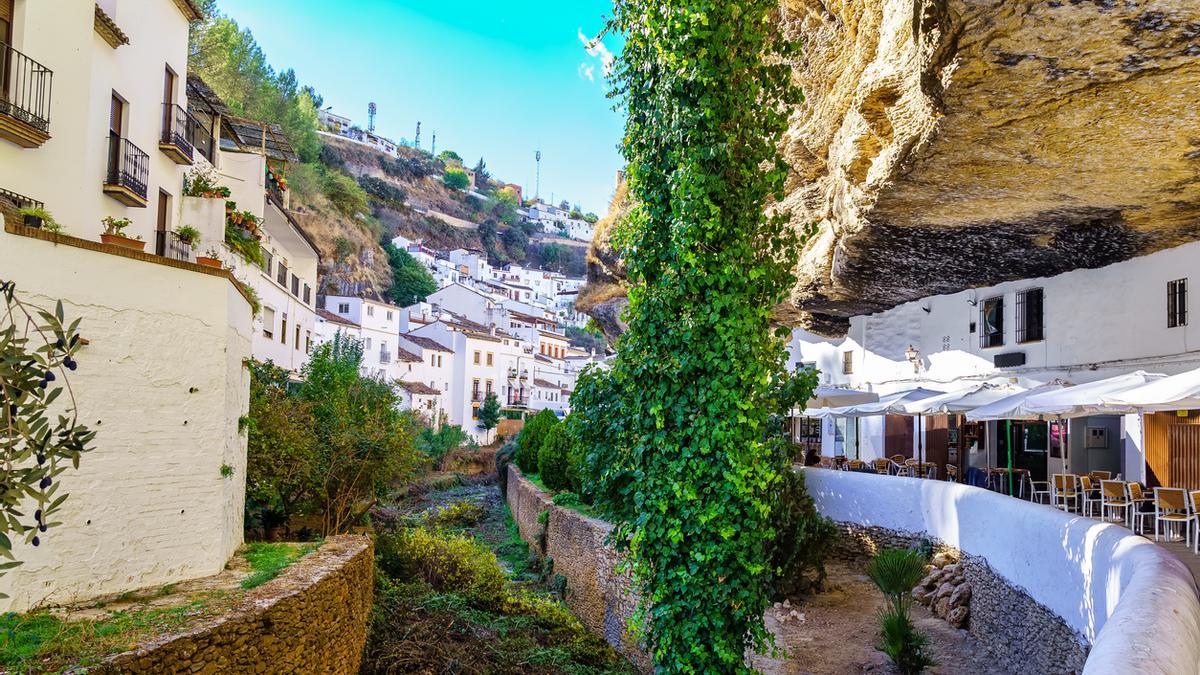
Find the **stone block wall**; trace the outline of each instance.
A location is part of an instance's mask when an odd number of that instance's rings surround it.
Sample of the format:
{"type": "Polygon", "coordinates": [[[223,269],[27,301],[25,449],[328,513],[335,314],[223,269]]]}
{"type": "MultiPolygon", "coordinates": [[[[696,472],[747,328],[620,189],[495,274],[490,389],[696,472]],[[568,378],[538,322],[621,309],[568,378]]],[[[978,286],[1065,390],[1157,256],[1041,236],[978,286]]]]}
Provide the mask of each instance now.
{"type": "Polygon", "coordinates": [[[589,630],[601,636],[643,672],[651,672],[652,664],[648,654],[628,630],[629,623],[637,608],[638,596],[632,589],[629,575],[618,570],[621,555],[607,542],[613,526],[573,510],[554,505],[550,498],[524,477],[514,464],[509,464],[506,499],[522,538],[552,564],[552,573],[562,575],[566,580],[565,602],[589,630]]]}
{"type": "Polygon", "coordinates": [[[368,619],[373,597],[374,569],[373,546],[370,537],[345,535],[329,538],[321,548],[287,568],[279,577],[249,592],[241,604],[232,611],[181,634],[166,636],[133,650],[109,658],[102,666],[88,671],[96,673],[180,673],[318,673],[334,675],[357,674],[368,629],[368,619]]]}

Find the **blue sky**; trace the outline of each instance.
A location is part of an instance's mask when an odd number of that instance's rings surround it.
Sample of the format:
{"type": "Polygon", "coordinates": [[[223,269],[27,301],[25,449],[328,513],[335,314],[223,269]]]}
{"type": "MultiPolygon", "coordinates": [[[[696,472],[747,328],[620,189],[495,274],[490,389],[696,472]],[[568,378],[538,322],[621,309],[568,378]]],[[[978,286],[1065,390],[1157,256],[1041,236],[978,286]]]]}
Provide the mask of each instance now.
{"type": "Polygon", "coordinates": [[[623,118],[613,110],[602,75],[604,54],[588,53],[580,37],[598,35],[611,8],[611,0],[529,0],[505,3],[420,0],[356,0],[334,3],[315,0],[219,0],[219,9],[243,26],[251,29],[275,69],[294,67],[301,82],[315,87],[329,107],[366,127],[368,101],[378,103],[377,130],[387,137],[413,139],[417,120],[422,121],[421,144],[427,149],[436,130],[438,150],[454,149],[472,166],[483,155],[493,175],[526,186],[526,195],[534,194],[536,149],[542,148],[541,196],[559,201],[567,199],[603,216],[622,162],[618,150],[623,118]]]}

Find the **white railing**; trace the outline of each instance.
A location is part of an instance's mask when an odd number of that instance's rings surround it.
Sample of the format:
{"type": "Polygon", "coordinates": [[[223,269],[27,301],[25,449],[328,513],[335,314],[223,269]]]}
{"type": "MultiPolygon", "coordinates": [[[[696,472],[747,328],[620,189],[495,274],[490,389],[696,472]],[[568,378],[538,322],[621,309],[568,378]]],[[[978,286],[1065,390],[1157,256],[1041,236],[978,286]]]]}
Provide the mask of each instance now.
{"type": "Polygon", "coordinates": [[[852,472],[810,469],[805,470],[806,484],[820,512],[836,521],[924,535],[967,553],[985,559],[995,572],[1057,615],[1092,645],[1084,671],[1087,675],[1127,673],[1200,673],[1200,603],[1193,577],[1185,565],[1166,550],[1120,526],[1102,522],[962,484],[852,472]]]}

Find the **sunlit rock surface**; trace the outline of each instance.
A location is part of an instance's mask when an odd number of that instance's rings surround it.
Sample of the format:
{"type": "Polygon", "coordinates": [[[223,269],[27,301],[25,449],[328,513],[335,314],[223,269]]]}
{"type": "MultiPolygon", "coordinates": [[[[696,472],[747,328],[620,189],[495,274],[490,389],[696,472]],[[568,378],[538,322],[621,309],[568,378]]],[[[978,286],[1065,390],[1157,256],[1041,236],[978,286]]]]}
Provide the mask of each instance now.
{"type": "Polygon", "coordinates": [[[802,249],[795,290],[780,318],[831,335],[843,331],[849,316],[877,311],[926,295],[1107,264],[1196,239],[1200,234],[1200,0],[783,0],[783,19],[790,36],[805,41],[804,58],[795,68],[807,99],[796,111],[784,148],[795,174],[785,203],[798,227],[819,222],[819,234],[802,249]]]}

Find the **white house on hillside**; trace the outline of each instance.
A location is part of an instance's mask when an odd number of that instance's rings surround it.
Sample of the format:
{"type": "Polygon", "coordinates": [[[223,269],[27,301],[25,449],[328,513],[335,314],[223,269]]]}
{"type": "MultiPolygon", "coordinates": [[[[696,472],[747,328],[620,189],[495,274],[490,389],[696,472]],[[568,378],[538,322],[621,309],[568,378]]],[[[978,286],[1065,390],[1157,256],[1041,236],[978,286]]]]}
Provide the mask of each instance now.
{"type": "Polygon", "coordinates": [[[363,371],[369,375],[390,381],[399,379],[399,369],[395,363],[399,341],[401,308],[378,301],[355,297],[329,295],[323,297],[324,309],[334,315],[358,325],[363,346],[363,371]]]}

